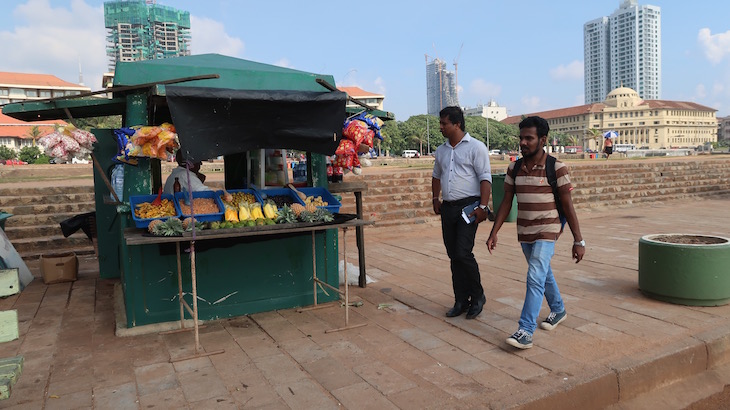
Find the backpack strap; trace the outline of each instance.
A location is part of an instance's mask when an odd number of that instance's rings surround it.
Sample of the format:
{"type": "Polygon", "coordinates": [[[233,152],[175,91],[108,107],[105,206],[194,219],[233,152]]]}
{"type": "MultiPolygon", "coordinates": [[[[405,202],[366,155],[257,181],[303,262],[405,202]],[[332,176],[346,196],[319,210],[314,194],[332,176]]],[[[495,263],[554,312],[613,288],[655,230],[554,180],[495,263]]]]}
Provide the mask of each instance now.
{"type": "Polygon", "coordinates": [[[548,154],[546,161],[546,174],[549,185],[551,186],[558,213],[561,220],[561,223],[564,227],[566,220],[564,210],[562,204],[560,200],[560,196],[558,191],[556,171],[556,158],[548,154]]]}
{"type": "Polygon", "coordinates": [[[521,169],[523,158],[520,158],[515,161],[515,164],[510,174],[514,182],[519,171],[521,169]]]}

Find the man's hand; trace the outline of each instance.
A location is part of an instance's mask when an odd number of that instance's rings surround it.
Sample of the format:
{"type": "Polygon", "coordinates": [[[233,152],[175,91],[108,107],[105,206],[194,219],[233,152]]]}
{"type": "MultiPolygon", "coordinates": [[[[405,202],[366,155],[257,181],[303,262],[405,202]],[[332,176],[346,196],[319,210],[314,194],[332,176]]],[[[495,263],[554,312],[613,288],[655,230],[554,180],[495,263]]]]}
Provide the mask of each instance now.
{"type": "Polygon", "coordinates": [[[584,246],[576,245],[574,243],[572,250],[572,256],[576,261],[576,263],[578,263],[583,259],[585,252],[585,248],[584,246]]]}
{"type": "Polygon", "coordinates": [[[493,251],[496,247],[497,243],[497,237],[496,233],[491,233],[486,243],[487,248],[490,254],[492,254],[492,249],[493,251]]]}
{"type": "Polygon", "coordinates": [[[432,202],[433,202],[433,209],[435,214],[440,215],[440,211],[441,205],[442,204],[440,200],[436,198],[434,198],[432,202]]]}
{"type": "Polygon", "coordinates": [[[478,224],[486,220],[488,215],[488,213],[486,209],[482,209],[478,207],[476,209],[469,214],[469,217],[475,216],[476,218],[475,222],[478,224]]]}

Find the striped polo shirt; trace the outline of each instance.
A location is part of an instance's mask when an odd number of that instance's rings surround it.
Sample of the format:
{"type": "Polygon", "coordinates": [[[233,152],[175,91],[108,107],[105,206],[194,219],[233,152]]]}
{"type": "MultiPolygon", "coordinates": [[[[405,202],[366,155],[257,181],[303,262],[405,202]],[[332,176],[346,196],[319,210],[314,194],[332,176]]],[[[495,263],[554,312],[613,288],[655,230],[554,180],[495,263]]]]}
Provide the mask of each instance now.
{"type": "MultiPolygon", "coordinates": [[[[516,162],[510,163],[505,180],[505,192],[516,192],[518,207],[517,224],[518,242],[532,243],[538,240],[556,241],[560,234],[562,226],[555,202],[552,190],[547,180],[545,165],[545,159],[541,163],[535,165],[533,169],[528,171],[523,161],[522,167],[518,172],[514,180],[511,175],[516,162]]],[[[564,163],[556,160],[555,164],[557,181],[559,191],[572,190],[568,169],[564,163]]]]}

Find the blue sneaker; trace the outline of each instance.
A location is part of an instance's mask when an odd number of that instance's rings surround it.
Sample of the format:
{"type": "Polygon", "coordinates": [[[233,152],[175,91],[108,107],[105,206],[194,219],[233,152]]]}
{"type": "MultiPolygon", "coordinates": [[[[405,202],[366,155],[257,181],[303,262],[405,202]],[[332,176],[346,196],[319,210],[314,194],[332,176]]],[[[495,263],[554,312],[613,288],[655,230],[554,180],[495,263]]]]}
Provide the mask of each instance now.
{"type": "Polygon", "coordinates": [[[568,316],[565,310],[559,313],[551,312],[547,317],[540,325],[541,328],[548,331],[552,330],[568,316]]]}
{"type": "Polygon", "coordinates": [[[523,329],[520,329],[512,335],[506,339],[506,343],[514,347],[521,349],[528,349],[533,346],[532,339],[532,335],[523,329]]]}

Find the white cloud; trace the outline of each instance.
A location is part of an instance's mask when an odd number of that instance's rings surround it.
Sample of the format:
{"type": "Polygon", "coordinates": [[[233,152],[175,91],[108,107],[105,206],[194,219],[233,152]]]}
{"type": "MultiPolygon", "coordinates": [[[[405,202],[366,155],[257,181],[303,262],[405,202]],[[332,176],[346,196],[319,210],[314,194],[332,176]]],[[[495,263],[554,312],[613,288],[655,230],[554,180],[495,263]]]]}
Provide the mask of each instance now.
{"type": "Polygon", "coordinates": [[[374,88],[375,86],[374,92],[379,94],[386,95],[386,87],[384,79],[379,76],[375,79],[374,84],[374,88]]]}
{"type": "Polygon", "coordinates": [[[704,84],[700,83],[695,88],[695,92],[693,98],[694,99],[702,99],[706,97],[707,93],[706,88],[704,84]]]}
{"type": "Polygon", "coordinates": [[[48,0],[29,0],[12,10],[14,27],[0,31],[0,53],[3,57],[1,69],[5,71],[49,74],[54,75],[66,81],[77,83],[79,76],[79,62],[84,76],[84,83],[93,89],[100,89],[102,74],[107,71],[108,61],[106,57],[105,44],[106,31],[104,27],[103,8],[90,6],[84,0],[73,0],[69,7],[51,7],[48,0]]]}
{"type": "Polygon", "coordinates": [[[553,80],[575,80],[582,79],[584,75],[584,62],[575,60],[571,62],[567,65],[560,65],[550,70],[550,75],[553,80]]]}
{"type": "Polygon", "coordinates": [[[521,102],[524,108],[524,113],[529,113],[539,111],[539,109],[541,102],[540,98],[536,96],[526,96],[521,99],[521,102]]]}
{"type": "Polygon", "coordinates": [[[730,31],[726,31],[725,33],[712,34],[709,28],[702,28],[698,33],[698,41],[705,55],[709,61],[716,64],[722,61],[725,56],[730,54],[730,31]]]}
{"type": "Polygon", "coordinates": [[[291,63],[287,58],[282,58],[272,64],[274,65],[285,68],[289,68],[293,69],[294,67],[291,63]]]}
{"type": "Polygon", "coordinates": [[[487,100],[498,97],[501,93],[502,89],[500,85],[496,84],[490,83],[481,78],[477,78],[469,84],[469,93],[475,95],[479,99],[487,100]]]}
{"type": "Polygon", "coordinates": [[[236,57],[242,57],[245,46],[243,41],[239,38],[228,35],[223,24],[215,20],[202,17],[191,16],[191,50],[192,54],[202,54],[213,53],[236,57]]]}

